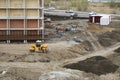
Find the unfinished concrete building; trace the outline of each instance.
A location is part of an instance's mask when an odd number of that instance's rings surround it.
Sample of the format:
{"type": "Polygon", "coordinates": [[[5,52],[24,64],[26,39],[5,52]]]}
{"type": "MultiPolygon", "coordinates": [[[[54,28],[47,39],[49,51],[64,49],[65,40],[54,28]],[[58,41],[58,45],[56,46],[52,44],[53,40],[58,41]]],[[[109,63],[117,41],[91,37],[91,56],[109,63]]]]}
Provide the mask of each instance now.
{"type": "Polygon", "coordinates": [[[13,40],[15,41],[20,40],[24,41],[25,43],[27,40],[31,40],[44,39],[44,13],[43,9],[44,7],[44,3],[43,1],[45,0],[0,0],[0,41],[5,41],[9,42],[13,40]]]}

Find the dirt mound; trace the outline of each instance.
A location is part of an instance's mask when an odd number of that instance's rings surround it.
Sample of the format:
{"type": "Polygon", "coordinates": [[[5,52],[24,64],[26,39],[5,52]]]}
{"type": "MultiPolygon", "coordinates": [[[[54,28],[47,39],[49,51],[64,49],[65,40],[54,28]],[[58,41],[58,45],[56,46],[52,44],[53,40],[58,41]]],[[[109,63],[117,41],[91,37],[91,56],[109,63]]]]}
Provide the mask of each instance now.
{"type": "Polygon", "coordinates": [[[94,56],[96,57],[92,57],[82,61],[80,61],[77,63],[70,64],[63,66],[66,68],[76,69],[84,71],[88,73],[90,72],[95,74],[100,75],[109,73],[114,72],[117,70],[118,66],[114,64],[109,60],[106,58],[99,56],[94,56]]]}
{"type": "Polygon", "coordinates": [[[120,53],[120,46],[119,48],[115,50],[115,52],[120,53]]]}
{"type": "Polygon", "coordinates": [[[113,45],[115,43],[120,42],[120,30],[115,30],[111,32],[107,32],[99,36],[98,39],[100,43],[102,46],[107,47],[113,45]]]}

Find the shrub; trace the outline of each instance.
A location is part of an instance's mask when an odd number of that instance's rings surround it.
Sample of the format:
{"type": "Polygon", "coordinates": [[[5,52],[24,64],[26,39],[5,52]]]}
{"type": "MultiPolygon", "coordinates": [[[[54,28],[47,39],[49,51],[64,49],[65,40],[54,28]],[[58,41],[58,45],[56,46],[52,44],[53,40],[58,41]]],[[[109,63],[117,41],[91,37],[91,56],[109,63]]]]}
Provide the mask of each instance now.
{"type": "Polygon", "coordinates": [[[82,11],[86,11],[88,7],[88,0],[71,0],[71,5],[72,7],[76,7],[78,9],[76,10],[82,11]]]}
{"type": "Polygon", "coordinates": [[[112,1],[108,3],[110,8],[119,8],[120,6],[120,2],[116,2],[112,1]]]}

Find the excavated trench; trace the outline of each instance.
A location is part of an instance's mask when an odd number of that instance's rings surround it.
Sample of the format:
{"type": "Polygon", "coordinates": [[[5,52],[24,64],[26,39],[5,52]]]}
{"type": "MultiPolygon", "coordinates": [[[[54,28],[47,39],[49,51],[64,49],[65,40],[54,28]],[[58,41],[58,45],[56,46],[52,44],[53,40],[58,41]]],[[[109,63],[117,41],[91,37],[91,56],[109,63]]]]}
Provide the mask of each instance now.
{"type": "Polygon", "coordinates": [[[117,70],[119,66],[116,65],[111,62],[111,61],[104,57],[100,56],[95,56],[90,58],[89,58],[85,60],[77,62],[77,63],[70,64],[63,66],[66,68],[75,69],[87,72],[88,73],[92,73],[98,75],[106,74],[109,73],[113,73],[117,70]]]}

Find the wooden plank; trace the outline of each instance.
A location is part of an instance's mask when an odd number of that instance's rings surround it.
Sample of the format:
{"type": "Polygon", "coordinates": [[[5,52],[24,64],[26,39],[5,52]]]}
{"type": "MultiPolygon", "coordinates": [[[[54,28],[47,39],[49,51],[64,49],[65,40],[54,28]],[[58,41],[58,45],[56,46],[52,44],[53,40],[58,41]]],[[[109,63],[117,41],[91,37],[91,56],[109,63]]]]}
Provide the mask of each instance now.
{"type": "Polygon", "coordinates": [[[38,20],[33,20],[29,19],[31,20],[27,20],[27,28],[38,28],[38,20]]]}
{"type": "Polygon", "coordinates": [[[24,7],[24,3],[23,0],[10,0],[10,7],[19,8],[24,7]]]}
{"type": "Polygon", "coordinates": [[[38,35],[34,36],[19,36],[11,35],[13,36],[9,35],[10,36],[3,35],[1,36],[0,34],[0,41],[3,40],[36,40],[41,39],[41,36],[38,35]]]}
{"type": "Polygon", "coordinates": [[[2,9],[0,9],[0,17],[6,17],[6,10],[2,9]]]}
{"type": "Polygon", "coordinates": [[[6,28],[7,27],[6,24],[6,20],[0,20],[0,28],[6,28]]]}
{"type": "Polygon", "coordinates": [[[6,0],[0,0],[0,8],[8,6],[6,4],[6,0]]]}
{"type": "Polygon", "coordinates": [[[24,20],[17,20],[13,19],[15,20],[10,20],[10,28],[24,28],[24,20]]]}
{"type": "Polygon", "coordinates": [[[24,17],[24,10],[10,10],[10,17],[24,17]]]}
{"type": "Polygon", "coordinates": [[[38,17],[38,10],[27,10],[27,17],[38,17]]]}
{"type": "Polygon", "coordinates": [[[30,8],[34,8],[34,7],[38,8],[39,6],[38,0],[26,0],[26,7],[30,8]]]}

